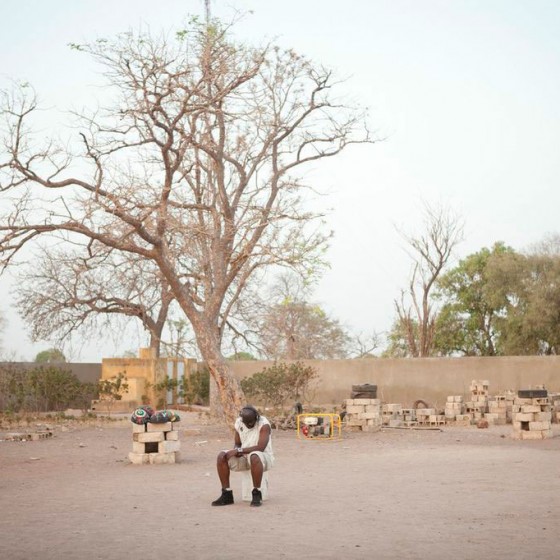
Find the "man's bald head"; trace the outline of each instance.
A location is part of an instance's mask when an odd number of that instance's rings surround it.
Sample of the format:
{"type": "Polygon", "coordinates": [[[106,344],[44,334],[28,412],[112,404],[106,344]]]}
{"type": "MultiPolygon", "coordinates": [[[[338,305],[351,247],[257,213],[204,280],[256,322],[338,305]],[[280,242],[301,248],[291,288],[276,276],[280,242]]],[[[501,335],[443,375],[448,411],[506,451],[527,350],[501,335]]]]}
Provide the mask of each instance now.
{"type": "Polygon", "coordinates": [[[257,421],[258,417],[258,413],[254,408],[250,407],[244,407],[241,411],[240,416],[244,424],[249,428],[253,428],[257,421]]]}

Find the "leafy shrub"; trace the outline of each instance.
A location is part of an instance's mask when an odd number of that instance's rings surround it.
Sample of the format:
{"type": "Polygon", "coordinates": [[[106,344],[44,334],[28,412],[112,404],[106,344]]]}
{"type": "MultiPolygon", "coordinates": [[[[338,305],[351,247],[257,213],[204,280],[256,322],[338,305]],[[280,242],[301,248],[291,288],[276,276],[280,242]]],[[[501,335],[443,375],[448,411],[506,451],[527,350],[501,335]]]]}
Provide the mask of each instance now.
{"type": "Polygon", "coordinates": [[[61,411],[67,408],[79,406],[82,410],[86,410],[90,407],[91,401],[96,395],[96,385],[89,383],[81,383],[73,373],[55,366],[48,365],[30,370],[19,368],[14,364],[5,364],[0,369],[0,412],[38,412],[61,411]]]}
{"type": "Polygon", "coordinates": [[[103,379],[98,382],[98,390],[100,399],[106,403],[109,414],[110,415],[112,407],[117,400],[122,400],[122,395],[128,392],[128,384],[126,374],[122,373],[122,372],[110,379],[103,379]]]}
{"type": "Polygon", "coordinates": [[[280,362],[253,375],[241,381],[241,386],[246,396],[257,402],[261,403],[265,408],[270,405],[276,408],[284,408],[287,401],[293,401],[308,400],[311,381],[318,376],[317,371],[312,366],[306,366],[301,362],[289,364],[280,362]]]}
{"type": "Polygon", "coordinates": [[[181,390],[181,394],[188,404],[199,404],[208,405],[209,401],[210,379],[210,374],[208,368],[200,368],[183,379],[181,390]]]}

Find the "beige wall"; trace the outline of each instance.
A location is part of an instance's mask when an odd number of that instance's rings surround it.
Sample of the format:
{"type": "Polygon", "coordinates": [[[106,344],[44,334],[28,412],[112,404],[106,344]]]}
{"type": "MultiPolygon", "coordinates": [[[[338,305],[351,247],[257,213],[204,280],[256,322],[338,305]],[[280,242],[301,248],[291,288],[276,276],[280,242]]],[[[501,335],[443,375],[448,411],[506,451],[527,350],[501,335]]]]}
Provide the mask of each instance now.
{"type": "MultiPolygon", "coordinates": [[[[387,403],[400,403],[411,408],[415,400],[422,399],[432,406],[443,406],[448,395],[470,395],[470,381],[477,379],[490,381],[490,395],[510,389],[515,390],[543,385],[550,391],[560,392],[560,356],[521,356],[516,357],[452,358],[369,359],[357,360],[308,360],[303,362],[314,367],[319,371],[319,379],[313,403],[324,405],[339,405],[345,398],[350,398],[351,386],[355,384],[371,383],[378,385],[378,397],[387,403]]],[[[254,361],[230,363],[235,378],[241,379],[270,366],[274,362],[254,361]]]]}

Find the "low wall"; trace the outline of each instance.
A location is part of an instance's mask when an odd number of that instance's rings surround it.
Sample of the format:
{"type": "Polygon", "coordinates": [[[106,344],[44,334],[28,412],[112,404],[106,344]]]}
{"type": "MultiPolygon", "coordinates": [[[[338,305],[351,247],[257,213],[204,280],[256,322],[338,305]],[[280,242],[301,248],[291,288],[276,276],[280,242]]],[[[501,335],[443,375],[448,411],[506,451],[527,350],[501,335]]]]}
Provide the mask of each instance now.
{"type": "Polygon", "coordinates": [[[0,368],[4,367],[9,368],[21,369],[27,371],[44,367],[55,367],[73,373],[82,382],[86,382],[97,383],[101,377],[101,364],[97,363],[78,363],[56,362],[48,363],[26,362],[0,362],[0,368]]]}
{"type": "MultiPolygon", "coordinates": [[[[345,398],[350,398],[352,384],[372,383],[378,385],[378,397],[387,403],[400,403],[410,408],[416,400],[422,399],[432,406],[443,407],[448,395],[470,395],[470,384],[473,379],[488,380],[491,395],[507,390],[515,390],[543,385],[550,391],[560,392],[560,356],[510,356],[506,357],[430,358],[391,359],[377,358],[358,360],[303,360],[305,364],[316,368],[320,376],[312,400],[314,404],[339,406],[345,398]]],[[[238,379],[242,379],[270,366],[274,362],[256,361],[230,363],[234,376],[238,379]]]]}

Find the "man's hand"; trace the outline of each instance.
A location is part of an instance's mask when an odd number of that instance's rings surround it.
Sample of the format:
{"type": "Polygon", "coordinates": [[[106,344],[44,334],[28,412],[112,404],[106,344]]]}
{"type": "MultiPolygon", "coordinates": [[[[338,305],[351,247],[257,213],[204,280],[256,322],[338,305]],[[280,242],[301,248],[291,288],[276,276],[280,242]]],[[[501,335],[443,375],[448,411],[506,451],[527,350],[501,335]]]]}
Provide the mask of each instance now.
{"type": "Polygon", "coordinates": [[[238,452],[238,448],[235,448],[227,451],[225,456],[227,460],[228,460],[233,457],[238,457],[242,455],[242,454],[238,452]]]}

